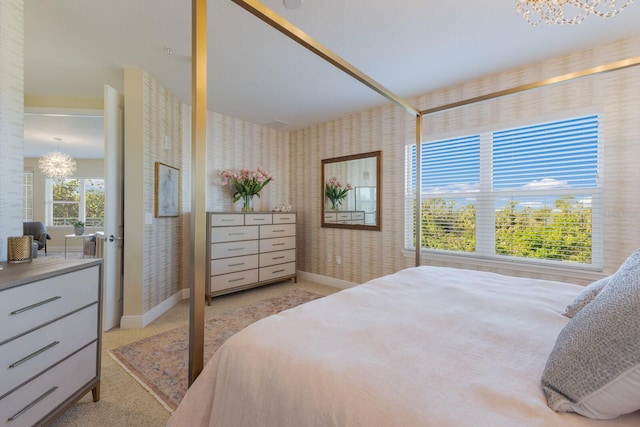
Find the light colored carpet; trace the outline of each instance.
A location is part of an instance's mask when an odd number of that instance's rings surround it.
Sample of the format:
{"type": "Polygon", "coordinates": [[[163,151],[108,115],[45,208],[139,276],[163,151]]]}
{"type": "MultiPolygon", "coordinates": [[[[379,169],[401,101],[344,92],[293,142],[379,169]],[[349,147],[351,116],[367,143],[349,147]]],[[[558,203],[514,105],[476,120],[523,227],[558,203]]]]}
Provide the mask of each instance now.
{"type": "MultiPolygon", "coordinates": [[[[171,412],[178,406],[188,388],[187,372],[189,363],[188,354],[189,331],[187,325],[149,337],[108,351],[109,355],[113,358],[129,373],[162,403],[165,408],[171,412]]],[[[293,288],[285,293],[221,313],[205,321],[204,334],[204,358],[205,364],[217,349],[232,335],[254,322],[258,320],[323,296],[319,294],[293,288]]]]}
{"type": "MultiPolygon", "coordinates": [[[[78,426],[105,427],[148,427],[164,426],[170,415],[150,392],[145,389],[108,356],[107,351],[187,324],[189,316],[189,300],[183,300],[146,327],[139,329],[123,329],[115,328],[103,334],[101,382],[101,400],[93,403],[90,392],[86,395],[51,424],[55,427],[78,426]]],[[[211,318],[216,314],[254,303],[261,300],[279,295],[293,289],[301,289],[324,295],[332,294],[340,289],[312,282],[299,280],[297,284],[288,281],[214,298],[210,306],[205,306],[205,318],[211,318]]]]}

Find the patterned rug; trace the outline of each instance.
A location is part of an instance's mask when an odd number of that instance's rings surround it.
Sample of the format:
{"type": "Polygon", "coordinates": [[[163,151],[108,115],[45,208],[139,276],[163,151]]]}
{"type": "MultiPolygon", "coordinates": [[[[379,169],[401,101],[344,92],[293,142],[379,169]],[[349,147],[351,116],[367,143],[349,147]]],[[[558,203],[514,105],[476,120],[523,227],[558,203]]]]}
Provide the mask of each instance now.
{"type": "MultiPolygon", "coordinates": [[[[108,351],[111,357],[144,387],[158,399],[168,411],[173,412],[186,392],[188,383],[187,375],[188,369],[188,325],[155,335],[108,351]]],[[[232,335],[257,320],[323,296],[318,294],[302,290],[294,289],[282,295],[262,300],[252,304],[221,313],[205,321],[204,364],[208,361],[218,347],[232,335]]]]}

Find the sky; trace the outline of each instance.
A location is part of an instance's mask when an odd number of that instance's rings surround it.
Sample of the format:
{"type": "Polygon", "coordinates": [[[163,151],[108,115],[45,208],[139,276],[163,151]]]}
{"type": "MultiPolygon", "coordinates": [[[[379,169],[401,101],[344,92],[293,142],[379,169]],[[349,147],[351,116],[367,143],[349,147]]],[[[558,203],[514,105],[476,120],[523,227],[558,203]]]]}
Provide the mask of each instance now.
{"type": "MultiPolygon", "coordinates": [[[[501,209],[509,200],[519,199],[521,207],[540,208],[554,203],[558,196],[568,191],[585,206],[592,204],[590,191],[578,192],[597,187],[599,159],[598,146],[599,131],[597,114],[533,125],[465,136],[451,139],[423,142],[422,149],[422,196],[454,197],[464,199],[463,193],[479,192],[481,187],[490,187],[496,195],[496,209],[501,209]],[[493,141],[492,148],[486,158],[481,157],[481,140],[493,141]],[[528,191],[535,192],[544,191],[545,195],[535,194],[527,195],[528,191]],[[481,175],[489,181],[484,185],[481,181],[481,175]],[[557,189],[562,190],[555,194],[548,194],[557,189]],[[482,173],[484,167],[489,173],[482,173]]],[[[410,147],[411,165],[415,171],[415,144],[410,147]]],[[[415,187],[415,175],[411,179],[411,185],[415,187]]],[[[473,198],[472,193],[465,196],[473,198]]]]}

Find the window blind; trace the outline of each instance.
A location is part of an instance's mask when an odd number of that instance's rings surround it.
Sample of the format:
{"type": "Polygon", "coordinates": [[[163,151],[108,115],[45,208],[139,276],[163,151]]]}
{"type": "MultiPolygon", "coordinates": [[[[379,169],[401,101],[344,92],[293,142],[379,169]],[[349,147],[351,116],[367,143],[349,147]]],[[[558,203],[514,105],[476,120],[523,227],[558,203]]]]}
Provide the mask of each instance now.
{"type": "Polygon", "coordinates": [[[598,148],[598,126],[597,115],[493,132],[493,187],[496,191],[517,189],[530,190],[555,187],[574,188],[593,188],[597,186],[598,148]]]}
{"type": "MultiPolygon", "coordinates": [[[[601,221],[601,201],[599,173],[601,151],[598,114],[490,131],[443,140],[423,142],[421,147],[422,225],[421,246],[425,248],[478,254],[487,257],[510,257],[557,262],[567,262],[592,265],[601,264],[601,255],[594,253],[594,247],[600,247],[602,237],[594,230],[601,230],[598,223],[594,228],[594,217],[601,221]]],[[[416,150],[413,144],[407,151],[407,197],[415,197],[416,150]]],[[[410,240],[408,231],[405,235],[407,246],[415,244],[415,236],[410,240]]],[[[413,209],[414,205],[407,199],[406,209],[413,209]]],[[[413,219],[408,210],[406,220],[413,219]]]]}

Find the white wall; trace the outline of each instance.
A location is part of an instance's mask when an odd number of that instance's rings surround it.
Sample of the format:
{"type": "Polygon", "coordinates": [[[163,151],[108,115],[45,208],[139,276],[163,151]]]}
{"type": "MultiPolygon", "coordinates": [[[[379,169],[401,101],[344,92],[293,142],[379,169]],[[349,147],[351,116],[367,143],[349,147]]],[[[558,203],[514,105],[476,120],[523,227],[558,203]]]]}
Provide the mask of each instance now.
{"type": "Polygon", "coordinates": [[[0,5],[0,50],[2,57],[0,64],[0,152],[0,175],[2,186],[0,193],[0,262],[7,261],[7,237],[14,236],[21,236],[23,231],[21,218],[22,206],[23,139],[24,107],[23,103],[24,79],[24,0],[1,0],[0,5]]]}

